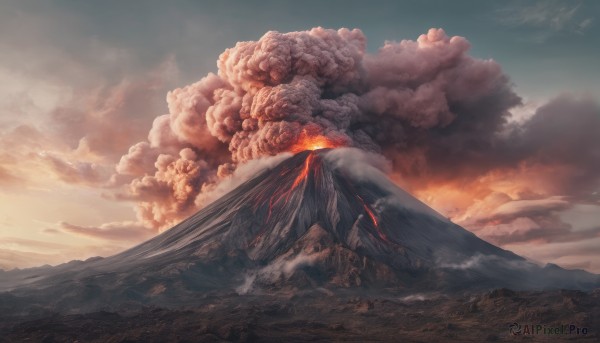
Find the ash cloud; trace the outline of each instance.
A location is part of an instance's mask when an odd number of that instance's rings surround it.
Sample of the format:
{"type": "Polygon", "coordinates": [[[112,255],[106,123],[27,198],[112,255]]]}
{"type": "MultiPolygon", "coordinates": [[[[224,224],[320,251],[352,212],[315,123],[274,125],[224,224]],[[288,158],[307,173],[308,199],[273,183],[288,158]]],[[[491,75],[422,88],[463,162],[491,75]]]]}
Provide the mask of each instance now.
{"type": "MultiPolygon", "coordinates": [[[[522,104],[509,78],[496,61],[478,59],[469,55],[470,44],[464,37],[449,37],[442,29],[432,29],[415,40],[388,41],[375,53],[366,52],[366,38],[360,30],[314,28],[308,31],[286,33],[268,32],[257,41],[241,42],[219,55],[217,73],[207,75],[196,83],[171,91],[167,96],[169,113],[156,117],[146,140],[133,145],[117,165],[113,183],[122,187],[117,198],[135,202],[139,221],[155,229],[167,229],[249,177],[273,164],[262,158],[288,152],[302,137],[319,135],[367,153],[355,155],[394,177],[395,181],[446,216],[492,242],[501,245],[576,241],[597,237],[597,230],[579,231],[563,220],[560,213],[578,203],[600,203],[596,195],[600,187],[600,147],[596,137],[600,137],[600,112],[598,104],[592,99],[565,94],[551,100],[526,119],[514,121],[510,111],[522,104]]],[[[336,154],[346,156],[340,163],[355,164],[342,149],[336,154]]],[[[352,169],[365,174],[371,169],[360,167],[352,169]]]]}
{"type": "Polygon", "coordinates": [[[176,224],[178,219],[191,214],[195,209],[194,204],[197,196],[205,190],[208,186],[215,183],[217,176],[216,165],[202,158],[191,148],[183,148],[177,156],[166,154],[159,154],[153,166],[157,169],[153,175],[146,175],[136,178],[127,185],[127,192],[116,195],[123,200],[130,200],[138,202],[137,211],[138,218],[148,227],[159,228],[176,224]]]}
{"type": "Polygon", "coordinates": [[[117,173],[134,177],[121,197],[137,201],[140,219],[155,227],[170,225],[196,209],[194,199],[232,173],[238,166],[254,159],[286,152],[304,135],[320,135],[349,146],[382,154],[392,161],[394,169],[410,177],[420,173],[430,174],[459,157],[470,163],[481,162],[481,157],[491,147],[506,121],[510,108],[520,103],[520,99],[513,91],[509,80],[495,61],[472,58],[468,53],[470,45],[463,37],[450,37],[441,29],[432,29],[414,41],[387,42],[376,54],[366,53],[366,38],[360,30],[314,28],[308,31],[286,33],[268,32],[257,41],[241,42],[221,54],[217,63],[218,73],[208,75],[196,83],[170,92],[167,97],[169,113],[156,118],[146,141],[134,145],[117,166],[117,173]]]}

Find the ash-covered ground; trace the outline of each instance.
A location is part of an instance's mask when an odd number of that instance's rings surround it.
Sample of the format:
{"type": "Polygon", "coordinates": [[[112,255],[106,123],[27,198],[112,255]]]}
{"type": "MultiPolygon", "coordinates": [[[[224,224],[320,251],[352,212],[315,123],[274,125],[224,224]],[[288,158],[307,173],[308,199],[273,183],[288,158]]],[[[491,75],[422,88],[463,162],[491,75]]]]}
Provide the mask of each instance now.
{"type": "Polygon", "coordinates": [[[28,317],[11,317],[4,313],[0,322],[0,342],[246,342],[303,342],[307,341],[404,342],[570,342],[574,341],[595,342],[600,341],[600,289],[588,292],[562,290],[538,292],[516,292],[505,289],[469,295],[448,296],[437,293],[417,293],[385,298],[353,293],[329,295],[326,291],[294,296],[252,295],[239,296],[235,294],[206,296],[193,306],[171,309],[155,307],[148,307],[118,311],[103,311],[84,314],[60,315],[47,312],[28,317]],[[518,328],[514,323],[520,324],[520,334],[514,336],[509,329],[512,323],[515,334],[518,328]],[[532,325],[540,330],[527,332],[532,325]],[[554,332],[558,326],[559,334],[554,332]]]}

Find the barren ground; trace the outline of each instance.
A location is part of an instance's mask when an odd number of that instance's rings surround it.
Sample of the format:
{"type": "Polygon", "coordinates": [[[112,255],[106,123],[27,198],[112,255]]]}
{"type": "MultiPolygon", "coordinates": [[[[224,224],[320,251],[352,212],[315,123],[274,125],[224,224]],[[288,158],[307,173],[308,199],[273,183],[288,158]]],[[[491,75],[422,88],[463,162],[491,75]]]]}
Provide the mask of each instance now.
{"type": "Polygon", "coordinates": [[[463,342],[507,341],[546,342],[577,341],[600,342],[600,289],[587,293],[576,291],[514,292],[504,289],[467,296],[446,296],[431,294],[417,294],[399,298],[346,295],[317,295],[288,297],[228,295],[209,297],[188,308],[172,309],[151,307],[119,312],[100,312],[65,315],[47,313],[28,318],[15,318],[6,313],[0,316],[0,342],[221,342],[225,341],[258,342],[342,341],[463,342]],[[509,324],[518,322],[523,329],[525,325],[541,325],[548,327],[572,324],[588,330],[587,335],[565,334],[542,334],[513,336],[509,332],[509,324]]]}

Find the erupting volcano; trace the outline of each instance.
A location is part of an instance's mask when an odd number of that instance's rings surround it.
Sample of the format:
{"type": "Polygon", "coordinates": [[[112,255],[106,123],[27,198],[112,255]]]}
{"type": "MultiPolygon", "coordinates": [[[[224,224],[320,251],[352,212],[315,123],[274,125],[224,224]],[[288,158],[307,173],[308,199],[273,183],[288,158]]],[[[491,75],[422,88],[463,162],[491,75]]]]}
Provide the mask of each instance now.
{"type": "MultiPolygon", "coordinates": [[[[144,303],[185,302],[210,292],[271,293],[323,289],[369,290],[375,292],[404,292],[411,289],[457,291],[506,287],[521,289],[562,287],[588,289],[600,284],[597,276],[580,271],[569,271],[553,266],[542,268],[510,252],[483,241],[470,232],[454,224],[390,182],[382,172],[367,163],[370,155],[357,149],[339,148],[333,149],[305,150],[262,172],[163,234],[115,256],[59,267],[46,273],[21,274],[16,282],[1,284],[6,290],[21,285],[14,293],[27,299],[48,298],[57,306],[99,306],[108,301],[116,304],[126,300],[144,303]],[[45,288],[35,297],[30,296],[36,287],[45,288]],[[72,292],[64,292],[66,285],[73,288],[72,292]]],[[[330,142],[319,137],[301,143],[311,146],[315,142],[330,142]]]]}

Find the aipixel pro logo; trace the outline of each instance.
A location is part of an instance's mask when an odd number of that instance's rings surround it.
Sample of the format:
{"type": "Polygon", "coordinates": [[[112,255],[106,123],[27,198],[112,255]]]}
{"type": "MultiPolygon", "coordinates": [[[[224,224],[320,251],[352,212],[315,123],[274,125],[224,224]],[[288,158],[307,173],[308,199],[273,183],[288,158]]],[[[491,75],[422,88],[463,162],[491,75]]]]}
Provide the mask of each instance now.
{"type": "Polygon", "coordinates": [[[529,324],[521,325],[516,322],[509,324],[509,331],[510,335],[516,336],[521,335],[587,335],[590,330],[586,327],[580,327],[574,324],[553,326],[547,326],[540,324],[529,324]]]}
{"type": "Polygon", "coordinates": [[[521,333],[521,325],[515,322],[509,325],[509,330],[510,334],[515,335],[520,335],[521,333]]]}

